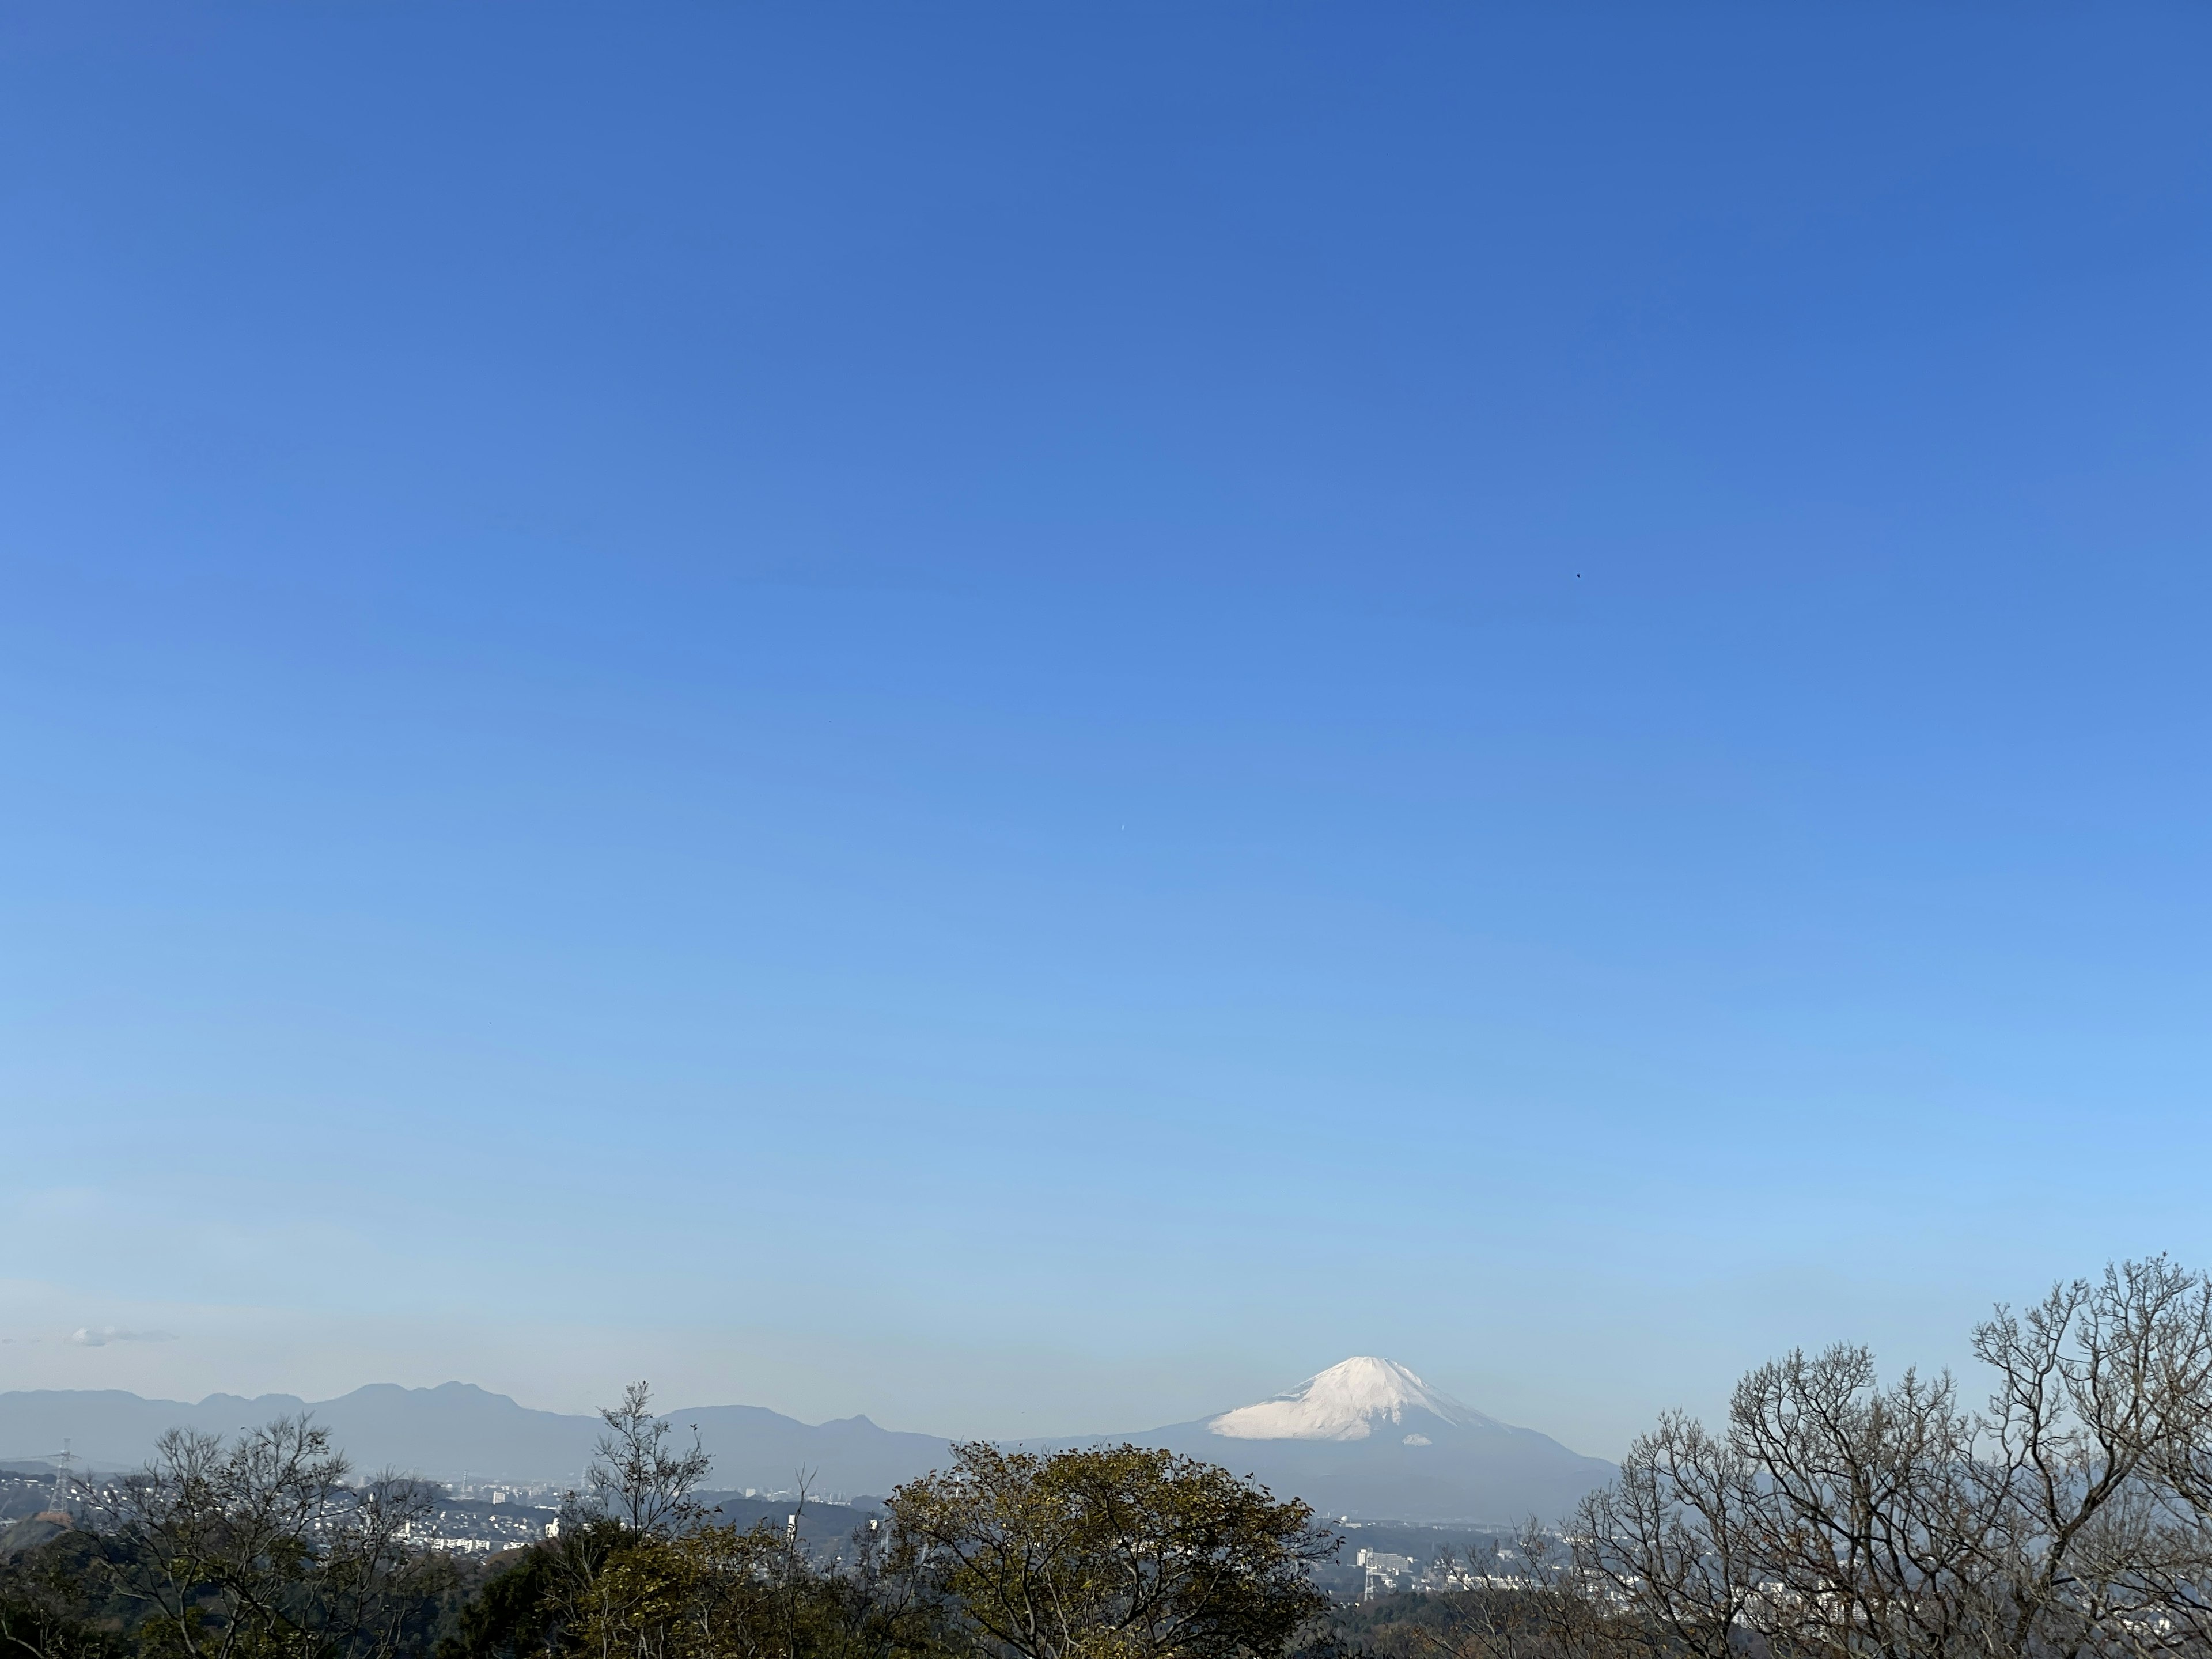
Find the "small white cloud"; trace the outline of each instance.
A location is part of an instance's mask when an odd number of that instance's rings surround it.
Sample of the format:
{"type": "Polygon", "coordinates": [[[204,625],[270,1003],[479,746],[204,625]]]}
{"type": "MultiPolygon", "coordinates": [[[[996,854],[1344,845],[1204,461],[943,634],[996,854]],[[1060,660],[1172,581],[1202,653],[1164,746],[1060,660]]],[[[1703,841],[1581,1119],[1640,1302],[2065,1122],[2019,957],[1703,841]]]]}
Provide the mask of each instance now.
{"type": "Polygon", "coordinates": [[[71,1344],[84,1346],[102,1346],[112,1342],[148,1341],[165,1341],[177,1340],[173,1334],[161,1330],[133,1331],[113,1326],[100,1328],[80,1328],[64,1340],[71,1344]]]}

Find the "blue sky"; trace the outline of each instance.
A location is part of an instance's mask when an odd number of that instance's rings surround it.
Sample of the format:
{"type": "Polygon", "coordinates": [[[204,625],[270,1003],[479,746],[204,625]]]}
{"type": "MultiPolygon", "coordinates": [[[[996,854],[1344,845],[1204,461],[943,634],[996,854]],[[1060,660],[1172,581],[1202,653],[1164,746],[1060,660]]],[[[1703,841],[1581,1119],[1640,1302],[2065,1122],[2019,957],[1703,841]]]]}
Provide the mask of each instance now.
{"type": "Polygon", "coordinates": [[[1164,7],[99,6],[9,16],[0,44],[0,1385],[303,1391],[459,1377],[572,1410],[647,1374],[671,1397],[994,1435],[1143,1427],[1259,1397],[1352,1352],[1383,1352],[1488,1410],[1607,1453],[1668,1404],[1713,1410],[1740,1370],[1790,1344],[1864,1339],[1896,1364],[1954,1362],[1980,1310],[2130,1252],[2212,1261],[2198,1173],[2212,1150],[2207,528],[2212,527],[2212,149],[2200,83],[2212,19],[2186,8],[1221,5],[1164,7]],[[169,1340],[70,1344],[107,1325],[169,1340]]]}

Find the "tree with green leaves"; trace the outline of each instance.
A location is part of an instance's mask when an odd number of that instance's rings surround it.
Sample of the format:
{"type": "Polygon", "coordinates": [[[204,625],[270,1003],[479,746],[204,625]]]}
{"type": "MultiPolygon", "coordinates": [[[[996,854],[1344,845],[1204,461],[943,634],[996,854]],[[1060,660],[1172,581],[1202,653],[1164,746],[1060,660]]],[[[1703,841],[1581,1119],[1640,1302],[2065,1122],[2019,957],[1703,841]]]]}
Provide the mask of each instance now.
{"type": "Polygon", "coordinates": [[[1311,1510],[1197,1459],[1127,1445],[1078,1449],[1042,1456],[976,1443],[956,1447],[951,1467],[899,1487],[888,1504],[901,1543],[979,1647],[995,1659],[1264,1659],[1283,1653],[1300,1630],[1329,1605],[1310,1577],[1312,1565],[1334,1556],[1335,1541],[1314,1528],[1311,1510]]]}
{"type": "Polygon", "coordinates": [[[649,1388],[641,1382],[600,1414],[606,1425],[589,1477],[590,1497],[570,1504],[559,1532],[492,1578],[439,1650],[439,1659],[914,1659],[945,1654],[945,1619],[884,1528],[866,1529],[854,1541],[854,1559],[843,1565],[816,1560],[794,1531],[719,1525],[696,1495],[712,1464],[695,1437],[688,1450],[670,1443],[673,1426],[652,1411],[649,1388]]]}
{"type": "Polygon", "coordinates": [[[27,1564],[19,1559],[0,1562],[0,1659],[124,1659],[130,1650],[115,1619],[100,1619],[88,1594],[86,1566],[97,1552],[82,1549],[69,1553],[74,1559],[56,1559],[60,1552],[41,1552],[46,1558],[27,1564]]]}
{"type": "Polygon", "coordinates": [[[956,1659],[951,1622],[885,1528],[863,1529],[844,1563],[819,1561],[795,1534],[763,1522],[748,1530],[702,1522],[679,1532],[641,1531],[601,1516],[530,1548],[522,1560],[494,1576],[439,1650],[439,1659],[956,1659]]]}
{"type": "Polygon", "coordinates": [[[763,1522],[746,1531],[727,1526],[701,1526],[677,1537],[643,1537],[619,1552],[595,1583],[593,1601],[578,1627],[577,1650],[595,1659],[927,1659],[946,1655],[948,1626],[941,1608],[908,1572],[884,1570],[881,1550],[863,1534],[856,1562],[842,1569],[814,1559],[801,1540],[763,1522]]]}

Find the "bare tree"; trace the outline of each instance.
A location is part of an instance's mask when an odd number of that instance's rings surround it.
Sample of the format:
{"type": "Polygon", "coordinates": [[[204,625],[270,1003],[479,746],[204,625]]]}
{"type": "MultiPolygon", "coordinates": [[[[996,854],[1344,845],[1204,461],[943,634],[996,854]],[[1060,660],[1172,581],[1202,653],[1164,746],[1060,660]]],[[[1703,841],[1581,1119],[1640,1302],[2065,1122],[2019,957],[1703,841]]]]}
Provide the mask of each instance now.
{"type": "Polygon", "coordinates": [[[1747,1374],[1735,1390],[1724,1436],[1673,1413],[1632,1447],[1615,1486],[1584,1501],[1571,1534],[1580,1578],[1630,1616],[1624,1638],[1702,1659],[1722,1659],[1754,1642],[1781,1659],[2062,1659],[2202,1652],[2212,1640],[2212,1283],[2160,1260],[2109,1267],[2101,1281],[2063,1285],[2024,1315],[2001,1307],[1974,1334],[1974,1352],[1996,1375],[1986,1408],[1962,1410],[1949,1376],[1881,1384],[1867,1351],[1842,1346],[1812,1357],[1798,1352],[1747,1374]]]}
{"type": "Polygon", "coordinates": [[[1608,1602],[1637,1608],[1642,1617],[1623,1637],[1648,1633],[1652,1644],[1702,1659],[1726,1659],[1735,1650],[1760,1582],[1750,1527],[1756,1485],[1751,1462],[1730,1441],[1715,1437],[1682,1413],[1671,1413],[1630,1448],[1614,1485],[1586,1498],[1572,1529],[1579,1579],[1608,1602]]]}
{"type": "Polygon", "coordinates": [[[386,1476],[360,1488],[347,1485],[348,1464],[323,1429],[303,1418],[280,1419],[228,1444],[214,1434],[173,1429],[160,1438],[155,1459],[102,1500],[112,1580],[118,1592],[145,1610],[153,1647],[190,1659],[390,1659],[417,1636],[426,1602],[443,1583],[446,1564],[409,1540],[433,1503],[422,1484],[386,1476]]]}
{"type": "Polygon", "coordinates": [[[1984,1557],[1991,1528],[2002,1512],[1977,1458],[1977,1420],[1957,1409],[1954,1385],[1947,1375],[1926,1382],[1911,1371],[1886,1390],[1879,1386],[1870,1353],[1842,1346],[1810,1358],[1800,1352],[1754,1370],[1737,1386],[1729,1444],[1742,1471],[1749,1523],[1733,1545],[1758,1592],[1750,1611],[1770,1644],[1803,1652],[1869,1654],[1898,1659],[1978,1650],[1986,1644],[1990,1583],[1984,1557]]]}
{"type": "Polygon", "coordinates": [[[1439,1559],[1449,1578],[1460,1586],[1445,1618],[1434,1624],[1413,1623],[1406,1629],[1414,1652],[1435,1659],[1603,1659],[1637,1649],[1649,1627],[1621,1618],[1616,1601],[1597,1591],[1559,1536],[1532,1518],[1523,1525],[1507,1550],[1492,1541],[1455,1558],[1447,1550],[1439,1559]]]}
{"type": "Polygon", "coordinates": [[[1994,1649],[2019,1655],[2052,1646],[2132,1652],[2166,1651],[2175,1641],[2212,1634],[2203,1597],[2212,1577],[2212,1280],[2160,1259],[2107,1267],[2101,1281],[2057,1285],[2044,1302],[2017,1317],[2002,1306],[1975,1332],[1976,1356],[1996,1370],[2000,1382],[1981,1424],[1984,1478],[2004,1500],[1993,1505],[1992,1564],[2007,1595],[1994,1649]]]}

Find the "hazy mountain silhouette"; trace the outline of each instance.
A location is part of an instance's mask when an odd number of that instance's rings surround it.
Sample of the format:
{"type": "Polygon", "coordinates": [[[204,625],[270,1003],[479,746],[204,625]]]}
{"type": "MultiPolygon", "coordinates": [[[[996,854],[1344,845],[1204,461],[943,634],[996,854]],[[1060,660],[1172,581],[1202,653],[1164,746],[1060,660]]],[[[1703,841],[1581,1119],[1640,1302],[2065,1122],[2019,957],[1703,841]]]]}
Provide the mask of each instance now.
{"type": "MultiPolygon", "coordinates": [[[[0,1394],[0,1459],[49,1456],[68,1444],[76,1457],[102,1468],[130,1468],[146,1460],[162,1431],[178,1425],[229,1435],[281,1415],[312,1412],[361,1471],[390,1468],[449,1481],[463,1476],[577,1485],[602,1428],[598,1418],[535,1410],[472,1385],[451,1382],[429,1389],[372,1384],[335,1399],[309,1402],[293,1395],[212,1395],[197,1403],[143,1399],[124,1391],[25,1391],[0,1394]]],[[[877,1495],[943,1462],[948,1443],[939,1437],[887,1431],[862,1416],[811,1425],[758,1407],[718,1406],[672,1410],[667,1416],[687,1441],[693,1425],[715,1460],[712,1484],[719,1489],[788,1489],[800,1468],[811,1471],[817,1491],[877,1495]]]]}
{"type": "MultiPolygon", "coordinates": [[[[1578,1455],[1540,1432],[1502,1424],[1437,1392],[1393,1361],[1362,1357],[1343,1362],[1273,1400],[1121,1438],[1189,1454],[1257,1478],[1279,1495],[1303,1497],[1325,1516],[1510,1523],[1530,1515],[1561,1519],[1583,1493],[1612,1478],[1612,1465],[1578,1455]]],[[[121,1391],[32,1391],[0,1394],[0,1460],[50,1456],[67,1443],[76,1457],[100,1468],[126,1468],[146,1460],[162,1430],[179,1425],[230,1435],[280,1415],[310,1412],[364,1473],[389,1468],[443,1480],[476,1478],[577,1485],[602,1428],[597,1418],[534,1410],[472,1385],[453,1382],[426,1389],[375,1384],[313,1403],[291,1395],[213,1395],[196,1403],[148,1400],[121,1391]]],[[[946,1462],[950,1442],[930,1435],[886,1431],[864,1416],[810,1425],[757,1406],[676,1408],[666,1416],[687,1442],[694,1427],[715,1462],[709,1485],[719,1490],[787,1491],[804,1468],[817,1494],[878,1495],[946,1462]]]]}

